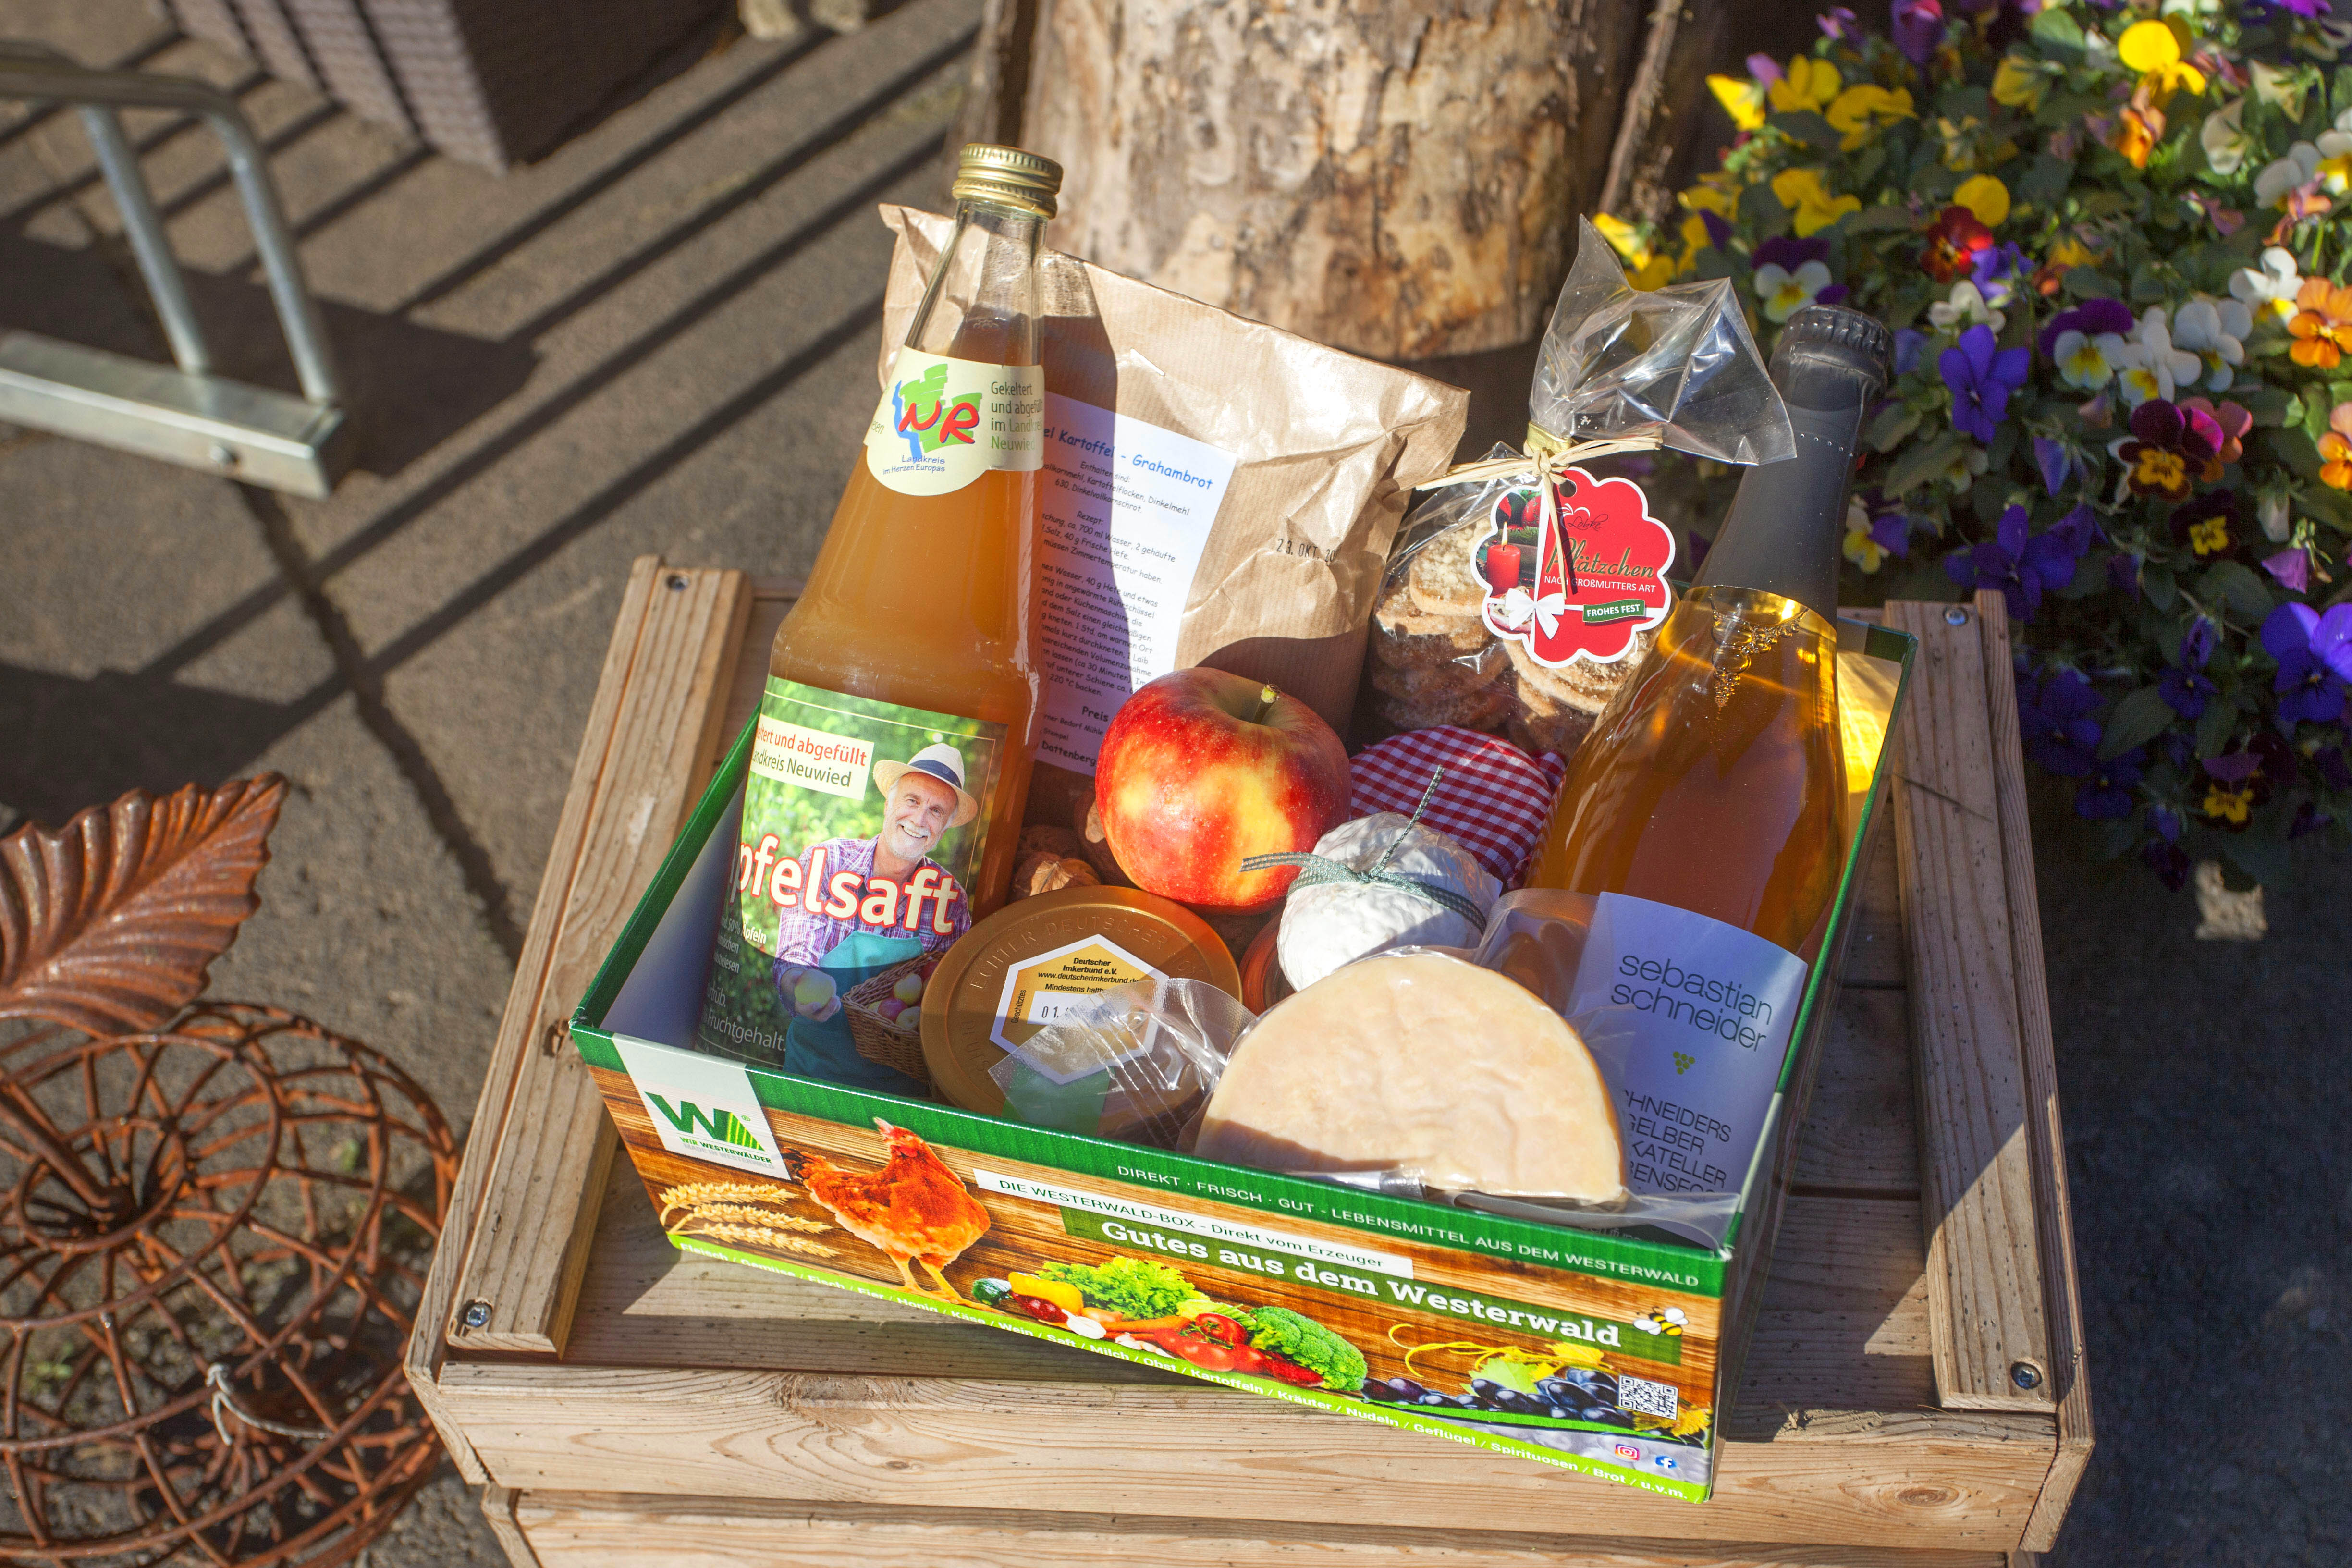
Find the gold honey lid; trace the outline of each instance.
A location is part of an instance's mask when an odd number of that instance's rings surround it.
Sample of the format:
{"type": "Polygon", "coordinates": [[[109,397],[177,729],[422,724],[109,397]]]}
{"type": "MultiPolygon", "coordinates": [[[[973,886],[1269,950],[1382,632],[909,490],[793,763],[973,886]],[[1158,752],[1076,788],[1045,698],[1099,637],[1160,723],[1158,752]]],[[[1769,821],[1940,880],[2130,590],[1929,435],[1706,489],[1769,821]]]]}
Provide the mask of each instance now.
{"type": "Polygon", "coordinates": [[[966,144],[960,153],[959,174],[950,190],[957,201],[972,200],[1009,208],[1048,220],[1057,214],[1057,197],[1065,172],[1057,163],[1016,147],[977,142],[966,144]]]}
{"type": "Polygon", "coordinates": [[[1004,1096],[989,1071],[1008,1054],[1003,1041],[1016,1044],[1045,1025],[1013,1014],[1036,1015],[1040,1000],[1098,991],[1156,972],[1163,976],[1202,981],[1238,998],[1240,973],[1224,943],[1204,921],[1178,903],[1135,889],[1089,886],[1069,888],[1011,903],[977,924],[949,949],[927,985],[921,1004],[920,1030],[924,1058],[935,1092],[961,1109],[989,1115],[1003,1114],[1004,1096]]]}

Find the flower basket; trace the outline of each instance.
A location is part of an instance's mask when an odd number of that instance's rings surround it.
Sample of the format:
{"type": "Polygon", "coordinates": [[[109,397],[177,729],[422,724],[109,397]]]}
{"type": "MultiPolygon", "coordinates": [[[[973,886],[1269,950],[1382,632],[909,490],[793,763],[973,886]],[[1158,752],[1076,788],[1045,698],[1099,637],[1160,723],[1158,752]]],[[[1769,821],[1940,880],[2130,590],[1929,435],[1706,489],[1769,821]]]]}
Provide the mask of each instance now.
{"type": "MultiPolygon", "coordinates": [[[[2025,646],[2018,674],[2024,750],[2043,773],[2072,783],[2074,809],[2110,857],[2135,853],[2176,889],[2195,861],[2223,857],[2263,883],[2284,877],[2296,839],[2347,840],[2352,784],[2344,725],[2352,665],[2352,574],[2342,563],[2352,516],[2352,261],[2343,220],[2352,192],[2352,34],[2316,0],[2105,11],[2082,4],[1895,0],[1884,36],[1833,10],[1813,51],[1783,63],[1753,56],[1748,77],[1709,79],[1739,133],[1665,224],[1601,223],[1645,288],[1683,277],[1729,277],[1743,285],[1762,340],[1808,300],[1853,303],[1897,329],[1897,376],[1868,423],[1846,538],[1847,602],[2001,591],[2025,646]]],[[[1721,516],[1730,478],[1696,473],[1698,516],[1721,516]]]]}

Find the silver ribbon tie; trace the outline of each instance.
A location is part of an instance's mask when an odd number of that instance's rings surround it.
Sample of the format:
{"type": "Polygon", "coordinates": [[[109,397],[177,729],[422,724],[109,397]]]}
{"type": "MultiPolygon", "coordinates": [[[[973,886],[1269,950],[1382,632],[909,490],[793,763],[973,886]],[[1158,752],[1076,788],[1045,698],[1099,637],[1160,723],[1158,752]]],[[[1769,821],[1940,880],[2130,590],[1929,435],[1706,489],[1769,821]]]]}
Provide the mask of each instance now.
{"type": "Polygon", "coordinates": [[[1409,836],[1411,828],[1419,825],[1443,775],[1442,766],[1436,768],[1407,825],[1370,868],[1361,870],[1331,858],[1309,852],[1285,852],[1256,855],[1243,859],[1240,869],[1245,873],[1286,866],[1303,868],[1292,889],[1342,883],[1369,884],[1409,892],[1460,916],[1483,931],[1485,915],[1472,900],[1460,893],[1385,868],[1409,836]]]}

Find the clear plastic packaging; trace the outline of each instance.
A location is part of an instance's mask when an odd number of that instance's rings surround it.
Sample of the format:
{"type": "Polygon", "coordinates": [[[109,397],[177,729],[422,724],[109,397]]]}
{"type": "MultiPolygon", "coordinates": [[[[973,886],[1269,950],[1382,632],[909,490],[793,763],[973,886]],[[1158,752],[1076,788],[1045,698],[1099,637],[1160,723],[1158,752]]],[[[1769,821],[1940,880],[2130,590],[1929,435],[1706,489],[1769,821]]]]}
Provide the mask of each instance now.
{"type": "MultiPolygon", "coordinates": [[[[1547,329],[1529,399],[1530,441],[1549,450],[1550,478],[1539,472],[1539,454],[1496,446],[1483,461],[1432,490],[1405,521],[1377,599],[1368,661],[1379,717],[1399,731],[1452,724],[1507,736],[1530,753],[1570,753],[1651,642],[1644,629],[1620,656],[1549,662],[1534,658],[1527,628],[1549,606],[1539,562],[1558,542],[1545,536],[1579,479],[1559,475],[1560,447],[1593,443],[1592,456],[1662,446],[1727,463],[1771,463],[1794,454],[1791,425],[1730,283],[1721,279],[1644,291],[1631,287],[1612,249],[1586,221],[1575,264],[1547,329]]],[[[1664,617],[1663,604],[1643,618],[1644,627],[1664,617]]]]}
{"type": "MultiPolygon", "coordinates": [[[[1240,1003],[1202,982],[1136,982],[1078,1003],[1066,1021],[1038,1033],[992,1069],[1006,1096],[1007,1117],[1073,1131],[1183,1150],[1193,1146],[1202,1109],[1223,1076],[1225,1063],[1256,1020],[1240,1003]]],[[[1633,1032],[1623,1026],[1629,1011],[1612,1006],[1567,1013],[1590,928],[1594,901],[1589,896],[1528,889],[1498,900],[1475,950],[1402,949],[1374,956],[1427,953],[1465,960],[1513,978],[1564,1017],[1583,1041],[1618,1102],[1633,1032]]],[[[1649,1230],[1711,1247],[1721,1246],[1739,1201],[1738,1191],[1625,1192],[1608,1203],[1427,1188],[1418,1170],[1287,1171],[1370,1191],[1427,1198],[1469,1208],[1590,1230],[1649,1230]]],[[[1752,1147],[1739,1153],[1736,1169],[1744,1175],[1755,1154],[1752,1147]]]]}

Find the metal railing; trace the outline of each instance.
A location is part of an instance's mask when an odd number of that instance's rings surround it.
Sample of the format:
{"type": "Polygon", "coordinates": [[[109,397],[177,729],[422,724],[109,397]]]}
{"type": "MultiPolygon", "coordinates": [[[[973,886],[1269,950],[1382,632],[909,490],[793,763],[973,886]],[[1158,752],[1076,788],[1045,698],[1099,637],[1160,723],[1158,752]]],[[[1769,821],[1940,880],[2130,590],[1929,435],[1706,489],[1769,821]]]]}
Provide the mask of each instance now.
{"type": "Polygon", "coordinates": [[[333,353],[252,127],[234,98],[206,84],[183,78],[84,68],[41,46],[0,39],[0,100],[71,104],[78,110],[178,367],[177,371],[23,331],[0,331],[0,420],[76,437],[299,494],[323,497],[348,463],[349,433],[333,353]],[[126,107],[176,110],[203,120],[219,139],[244,208],[302,394],[301,398],[217,376],[181,268],[118,112],[126,107]]]}

